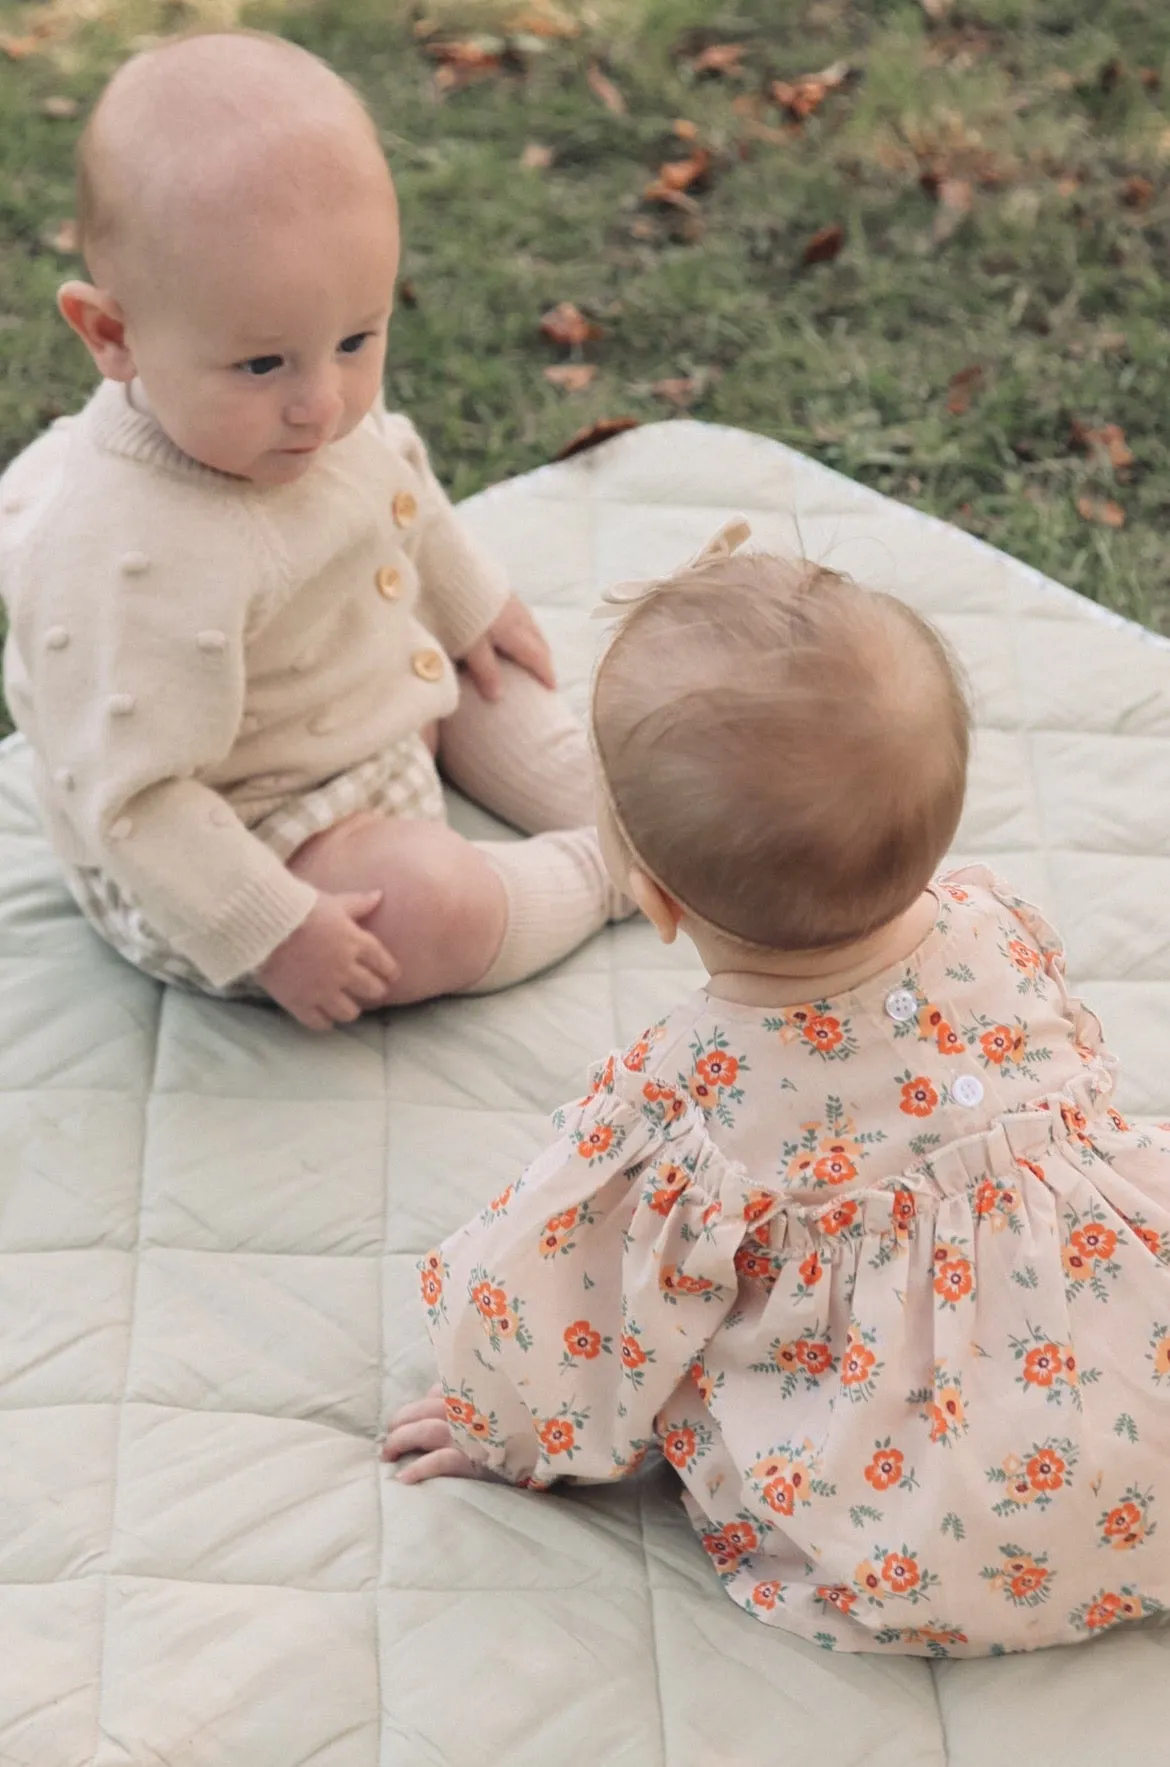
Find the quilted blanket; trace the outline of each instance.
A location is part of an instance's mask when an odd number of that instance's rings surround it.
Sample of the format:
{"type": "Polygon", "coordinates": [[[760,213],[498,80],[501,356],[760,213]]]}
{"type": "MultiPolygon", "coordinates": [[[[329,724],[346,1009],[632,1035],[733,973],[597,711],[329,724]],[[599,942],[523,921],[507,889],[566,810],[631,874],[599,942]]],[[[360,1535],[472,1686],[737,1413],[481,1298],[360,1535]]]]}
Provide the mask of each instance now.
{"type": "MultiPolygon", "coordinates": [[[[588,1060],[638,1031],[697,979],[692,958],[663,950],[642,925],[616,927],[546,976],[501,997],[434,1004],[316,1039],[268,1010],[165,993],[107,952],[71,908],[36,823],[26,750],[14,740],[0,751],[0,1755],[3,1767],[749,1767],[814,1760],[819,1767],[982,1767],[1036,1759],[1086,1767],[1110,1754],[1164,1760],[1169,1631],[1142,1629],[1067,1651],[967,1663],[834,1656],[755,1623],[720,1593],[662,1472],[627,1488],[545,1497],[470,1482],[399,1487],[379,1468],[374,1445],[385,1414],[430,1382],[414,1260],[510,1178],[537,1146],[547,1111],[578,1089],[588,1060]]],[[[987,860],[1045,906],[1067,935],[1073,976],[1099,1011],[1124,1065],[1126,1113],[1170,1116],[1170,648],[958,532],[891,503],[758,436],[681,421],[634,431],[591,453],[495,488],[465,505],[467,521],[500,554],[550,630],[568,693],[582,705],[597,631],[582,618],[603,582],[673,567],[732,513],[745,512],[760,544],[793,547],[905,596],[942,624],[968,666],[978,700],[977,758],[958,856],[987,860]]],[[[484,831],[483,813],[455,804],[456,826],[484,831]]]]}

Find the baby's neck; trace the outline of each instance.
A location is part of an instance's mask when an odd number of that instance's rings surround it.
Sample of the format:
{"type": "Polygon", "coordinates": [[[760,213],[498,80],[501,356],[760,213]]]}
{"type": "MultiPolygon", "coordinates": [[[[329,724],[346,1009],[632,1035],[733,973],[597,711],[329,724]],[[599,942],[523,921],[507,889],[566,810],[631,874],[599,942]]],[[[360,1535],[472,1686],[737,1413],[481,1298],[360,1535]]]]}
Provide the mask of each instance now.
{"type": "Polygon", "coordinates": [[[757,954],[695,928],[690,934],[709,974],[708,991],[714,997],[753,1006],[788,1006],[845,993],[908,957],[929,934],[937,913],[937,902],[931,891],[925,891],[903,915],[867,938],[834,951],[794,952],[772,951],[757,954]]]}

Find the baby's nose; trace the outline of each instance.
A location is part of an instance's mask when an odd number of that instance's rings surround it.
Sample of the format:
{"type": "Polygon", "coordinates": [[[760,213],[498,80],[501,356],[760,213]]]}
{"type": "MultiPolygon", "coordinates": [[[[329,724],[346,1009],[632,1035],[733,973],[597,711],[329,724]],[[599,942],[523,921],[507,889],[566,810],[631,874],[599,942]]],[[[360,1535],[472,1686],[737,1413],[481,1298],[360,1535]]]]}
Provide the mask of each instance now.
{"type": "Polygon", "coordinates": [[[287,420],[293,425],[327,428],[337,419],[342,409],[342,398],[335,377],[324,376],[312,383],[301,387],[293,403],[287,409],[287,420]]]}

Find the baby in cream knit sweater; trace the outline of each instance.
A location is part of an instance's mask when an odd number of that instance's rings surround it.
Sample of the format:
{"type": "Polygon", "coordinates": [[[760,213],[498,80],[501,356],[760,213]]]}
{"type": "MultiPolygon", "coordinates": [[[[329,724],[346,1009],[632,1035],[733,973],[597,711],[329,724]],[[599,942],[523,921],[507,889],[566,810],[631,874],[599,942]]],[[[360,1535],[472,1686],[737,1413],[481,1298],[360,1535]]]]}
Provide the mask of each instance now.
{"type": "Polygon", "coordinates": [[[382,410],[380,389],[399,247],[394,189],[370,120],[355,93],[312,55],[276,39],[243,33],[192,38],[134,57],[112,79],[79,149],[79,229],[91,281],[65,284],[58,305],[104,377],[88,406],[31,445],[0,481],[0,588],[10,616],[5,679],[12,714],[32,746],[44,818],[73,894],[96,929],[130,961],[163,979],[227,996],[270,996],[308,1027],[324,1029],[374,1007],[506,986],[551,964],[628,906],[607,881],[596,840],[586,739],[555,694],[550,652],[534,620],[459,525],[410,422],[382,410]],[[446,826],[435,757],[451,781],[535,839],[470,843],[446,826]]]}

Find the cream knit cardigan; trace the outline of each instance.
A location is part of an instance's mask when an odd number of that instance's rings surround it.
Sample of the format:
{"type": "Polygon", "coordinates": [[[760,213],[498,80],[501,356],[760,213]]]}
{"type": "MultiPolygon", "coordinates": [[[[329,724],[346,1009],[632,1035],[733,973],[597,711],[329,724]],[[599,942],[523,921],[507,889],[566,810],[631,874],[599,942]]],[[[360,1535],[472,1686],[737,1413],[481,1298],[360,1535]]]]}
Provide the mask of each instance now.
{"type": "Polygon", "coordinates": [[[281,803],[374,756],[453,710],[459,695],[453,664],[495,619],[509,593],[504,577],[463,532],[409,420],[376,411],[291,486],[259,487],[215,473],[180,454],[122,384],[105,382],[78,417],[62,420],[14,461],[0,482],[0,593],[10,617],[4,679],[12,716],[34,751],[38,791],[52,844],[67,866],[100,868],[138,900],[148,921],[217,986],[255,969],[305,918],[315,897],[249,830],[281,803]]]}

